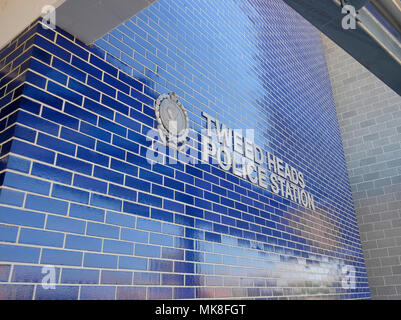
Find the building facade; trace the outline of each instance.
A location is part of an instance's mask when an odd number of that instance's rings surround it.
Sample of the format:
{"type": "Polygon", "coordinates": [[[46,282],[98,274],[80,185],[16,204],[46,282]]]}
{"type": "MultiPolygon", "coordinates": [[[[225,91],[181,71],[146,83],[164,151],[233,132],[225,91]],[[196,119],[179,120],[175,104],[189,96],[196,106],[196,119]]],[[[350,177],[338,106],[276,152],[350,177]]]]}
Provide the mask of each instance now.
{"type": "Polygon", "coordinates": [[[401,98],[393,91],[350,56],[325,36],[323,42],[336,106],[347,160],[347,164],[360,231],[372,298],[377,299],[401,299],[401,293],[401,219],[401,98]]]}
{"type": "Polygon", "coordinates": [[[46,29],[38,20],[0,52],[0,142],[1,146],[0,245],[0,299],[215,299],[221,298],[310,299],[368,299],[370,294],[358,227],[329,75],[319,32],[281,1],[184,1],[160,0],[115,29],[91,46],[87,46],[61,29],[46,29]],[[188,133],[181,151],[163,144],[160,119],[154,110],[160,95],[175,92],[188,117],[188,133]],[[209,127],[211,132],[227,130],[229,138],[205,144],[209,127]],[[228,166],[229,157],[233,162],[236,146],[244,151],[237,165],[228,166]],[[238,132],[228,152],[216,151],[238,132]],[[253,157],[247,157],[247,144],[253,157]]]}

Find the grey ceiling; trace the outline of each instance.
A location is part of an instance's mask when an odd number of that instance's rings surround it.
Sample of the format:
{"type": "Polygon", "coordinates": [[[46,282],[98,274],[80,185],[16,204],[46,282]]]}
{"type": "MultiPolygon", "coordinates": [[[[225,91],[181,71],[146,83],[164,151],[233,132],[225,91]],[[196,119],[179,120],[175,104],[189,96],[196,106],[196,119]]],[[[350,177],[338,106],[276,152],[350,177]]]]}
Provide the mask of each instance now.
{"type": "Polygon", "coordinates": [[[68,0],[56,10],[57,26],[72,34],[85,43],[90,44],[104,35],[151,4],[157,0],[68,0]]]}

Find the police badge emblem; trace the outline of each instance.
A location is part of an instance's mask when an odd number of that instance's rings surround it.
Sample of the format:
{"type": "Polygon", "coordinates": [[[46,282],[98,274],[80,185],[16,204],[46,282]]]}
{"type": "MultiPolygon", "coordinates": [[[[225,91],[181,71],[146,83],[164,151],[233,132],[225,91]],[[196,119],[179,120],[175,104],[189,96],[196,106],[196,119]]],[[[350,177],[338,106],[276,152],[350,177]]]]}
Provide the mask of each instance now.
{"type": "Polygon", "coordinates": [[[185,146],[188,133],[188,124],[189,124],[187,112],[183,106],[178,100],[177,95],[173,92],[167,94],[163,94],[159,96],[155,103],[155,107],[156,119],[158,123],[158,128],[159,136],[164,145],[175,148],[179,151],[185,146]]]}

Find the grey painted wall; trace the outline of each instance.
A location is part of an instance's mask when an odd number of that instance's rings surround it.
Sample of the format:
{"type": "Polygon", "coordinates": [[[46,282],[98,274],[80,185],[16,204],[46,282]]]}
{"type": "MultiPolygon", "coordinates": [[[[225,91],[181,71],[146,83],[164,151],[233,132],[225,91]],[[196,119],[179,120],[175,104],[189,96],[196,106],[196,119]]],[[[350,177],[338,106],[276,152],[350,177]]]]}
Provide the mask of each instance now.
{"type": "Polygon", "coordinates": [[[401,97],[395,93],[332,41],[323,35],[322,38],[338,116],[353,194],[355,206],[359,222],[362,242],[371,291],[372,299],[401,299],[401,97]]]}

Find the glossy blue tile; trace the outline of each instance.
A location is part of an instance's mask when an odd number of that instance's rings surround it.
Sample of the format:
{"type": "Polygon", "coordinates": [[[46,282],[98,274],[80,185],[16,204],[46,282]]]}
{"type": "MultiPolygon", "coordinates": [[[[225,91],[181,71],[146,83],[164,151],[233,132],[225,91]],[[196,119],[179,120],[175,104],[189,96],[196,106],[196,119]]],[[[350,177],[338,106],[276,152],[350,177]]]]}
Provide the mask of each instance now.
{"type": "Polygon", "coordinates": [[[187,204],[193,205],[194,203],[194,197],[177,191],[175,191],[175,200],[186,203],[187,204]]]}
{"type": "Polygon", "coordinates": [[[56,165],[60,167],[78,172],[85,174],[91,174],[93,165],[87,162],[81,161],[74,158],[73,158],[59,154],[56,161],[56,165]]]}
{"type": "Polygon", "coordinates": [[[152,170],[155,172],[157,172],[165,176],[174,177],[174,170],[171,168],[167,166],[160,164],[156,163],[154,164],[153,165],[152,170]]]}
{"type": "Polygon", "coordinates": [[[116,287],[114,286],[82,286],[80,293],[80,300],[113,300],[115,299],[116,291],[116,287]]]}
{"type": "Polygon", "coordinates": [[[56,43],[68,51],[73,53],[81,58],[85,60],[88,60],[89,54],[88,52],[84,50],[79,46],[75,44],[67,39],[63,37],[58,35],[57,38],[56,43]]]}
{"type": "Polygon", "coordinates": [[[132,74],[133,72],[133,68],[129,65],[131,64],[126,63],[123,58],[121,60],[116,58],[110,54],[108,52],[106,56],[106,61],[108,62],[122,71],[128,74],[132,74]]]}
{"type": "Polygon", "coordinates": [[[117,38],[123,38],[123,36],[120,36],[116,34],[118,32],[115,30],[113,30],[109,36],[109,40],[112,45],[119,48],[119,50],[125,52],[127,55],[132,56],[133,54],[133,49],[127,46],[121,41],[117,38]]]}
{"type": "Polygon", "coordinates": [[[86,77],[85,73],[71,65],[55,57],[53,59],[52,66],[56,69],[70,76],[83,82],[85,81],[86,77]]]}
{"type": "Polygon", "coordinates": [[[139,192],[138,195],[138,202],[147,205],[149,205],[157,207],[162,207],[162,198],[139,192]]]}
{"type": "Polygon", "coordinates": [[[144,90],[143,89],[143,84],[140,82],[132,78],[121,72],[119,74],[119,79],[125,83],[135,88],[140,91],[144,90]]]}
{"type": "Polygon", "coordinates": [[[36,29],[37,33],[43,36],[49,40],[53,42],[54,42],[55,36],[56,34],[52,29],[48,28],[41,28],[38,24],[38,27],[36,29]]]}
{"type": "Polygon", "coordinates": [[[110,142],[111,140],[111,133],[99,128],[86,123],[82,122],[80,128],[80,132],[106,142],[110,142]]]}
{"type": "Polygon", "coordinates": [[[120,184],[122,184],[124,179],[124,175],[115,171],[96,166],[94,168],[93,175],[98,178],[99,178],[120,184]]]}
{"type": "Polygon", "coordinates": [[[90,269],[68,268],[63,268],[61,276],[61,283],[70,284],[98,284],[99,280],[99,275],[100,271],[98,270],[90,269]]]}
{"type": "Polygon", "coordinates": [[[146,230],[148,231],[161,232],[161,228],[162,228],[161,222],[152,220],[150,219],[146,219],[139,217],[137,219],[137,223],[136,225],[137,229],[146,230]]]}
{"type": "Polygon", "coordinates": [[[107,183],[102,181],[93,179],[88,177],[77,174],[75,174],[74,177],[73,185],[82,188],[94,191],[105,194],[107,191],[107,183]]]}
{"type": "Polygon", "coordinates": [[[194,299],[195,297],[195,289],[193,288],[174,288],[174,299],[194,299]]]}
{"type": "Polygon", "coordinates": [[[117,299],[120,300],[145,300],[146,298],[146,287],[126,287],[122,286],[117,288],[117,299]]]}
{"type": "Polygon", "coordinates": [[[163,247],[162,250],[162,256],[160,256],[164,259],[183,260],[184,260],[184,250],[177,249],[165,247],[163,247]]]}
{"type": "Polygon", "coordinates": [[[221,235],[219,234],[209,232],[205,232],[205,240],[209,241],[216,242],[220,243],[221,241],[221,235]]]}
{"type": "Polygon", "coordinates": [[[185,208],[185,213],[188,215],[195,217],[203,218],[204,216],[204,211],[198,208],[186,205],[185,208]]]}
{"type": "Polygon", "coordinates": [[[159,285],[160,283],[160,274],[156,273],[139,272],[135,272],[134,275],[134,285],[159,285]]]}
{"type": "Polygon", "coordinates": [[[185,285],[184,284],[184,275],[175,274],[169,273],[165,273],[161,275],[162,277],[161,281],[162,285],[181,286],[185,285]]]}
{"type": "MultiPolygon", "coordinates": [[[[8,45],[1,49],[0,54],[0,59],[2,60],[7,56],[13,51],[16,49],[16,42],[13,42],[9,44],[8,45]]],[[[31,34],[35,31],[33,30],[32,29],[31,34]]]]}
{"type": "Polygon", "coordinates": [[[203,178],[203,174],[202,171],[191,166],[187,165],[185,167],[185,172],[189,174],[197,177],[201,179],[203,178]]]}
{"type": "MultiPolygon", "coordinates": [[[[139,148],[138,144],[132,142],[119,136],[113,135],[113,138],[112,143],[117,146],[121,148],[123,149],[121,150],[128,150],[132,152],[137,153],[139,152],[139,148]]],[[[125,151],[124,153],[119,155],[120,158],[124,155],[125,158],[125,151]]],[[[125,159],[124,157],[123,160],[125,159]]]]}
{"type": "Polygon", "coordinates": [[[174,264],[174,272],[183,273],[194,273],[194,266],[196,266],[192,263],[175,261],[174,264]]]}
{"type": "Polygon", "coordinates": [[[105,268],[110,268],[108,269],[116,268],[117,266],[117,260],[118,256],[105,254],[89,253],[85,253],[83,264],[84,267],[105,268]]]}
{"type": "Polygon", "coordinates": [[[14,153],[24,156],[29,156],[30,158],[38,160],[52,164],[54,161],[55,157],[55,153],[46,149],[29,144],[18,140],[14,140],[11,147],[11,151],[14,153]]]}
{"type": "Polygon", "coordinates": [[[42,252],[41,259],[40,263],[44,264],[55,265],[59,265],[80,266],[82,263],[82,259],[83,255],[82,252],[66,250],[52,249],[43,249],[42,252]]]}
{"type": "Polygon", "coordinates": [[[69,187],[56,184],[53,185],[52,193],[51,195],[56,198],[72,201],[79,202],[79,203],[88,204],[89,200],[89,192],[83,191],[79,189],[69,187]]]}
{"type": "Polygon", "coordinates": [[[33,285],[10,284],[0,284],[0,291],[4,300],[6,299],[9,300],[32,300],[33,297],[34,287],[33,285]]]}
{"type": "Polygon", "coordinates": [[[78,105],[82,105],[83,100],[82,96],[68,89],[53,82],[49,81],[47,88],[48,92],[53,93],[53,94],[62,98],[78,105]]]}
{"type": "MultiPolygon", "coordinates": [[[[114,110],[124,114],[127,115],[128,115],[129,111],[129,107],[105,95],[102,95],[102,99],[101,100],[102,104],[103,104],[114,110]]],[[[106,79],[106,76],[105,77],[106,79]]]]}
{"type": "Polygon", "coordinates": [[[105,239],[104,241],[103,248],[103,252],[107,253],[111,253],[128,255],[132,255],[134,251],[134,244],[129,242],[112,240],[105,239]]]}
{"type": "MultiPolygon", "coordinates": [[[[123,93],[119,91],[117,95],[117,99],[122,102],[138,110],[138,111],[142,111],[142,103],[139,101],[132,98],[126,94],[123,93]]],[[[129,115],[133,118],[136,118],[137,120],[141,120],[136,117],[132,117],[134,116],[131,114],[129,115]]]]}
{"type": "Polygon", "coordinates": [[[150,237],[149,241],[152,245],[153,244],[164,246],[173,246],[173,237],[168,235],[161,234],[155,233],[150,233],[150,237]]]}
{"type": "Polygon", "coordinates": [[[23,193],[3,188],[1,189],[0,190],[0,203],[2,204],[6,204],[14,206],[22,206],[24,200],[25,194],[23,193]]]}
{"type": "Polygon", "coordinates": [[[139,173],[139,178],[147,181],[156,183],[161,184],[163,183],[163,176],[160,175],[144,169],[141,169],[139,173]]]}
{"type": "Polygon", "coordinates": [[[155,259],[150,259],[149,262],[149,271],[168,272],[172,272],[173,270],[173,263],[174,262],[170,261],[155,259]]]}
{"type": "Polygon", "coordinates": [[[0,133],[0,139],[1,141],[5,141],[13,137],[22,139],[33,143],[35,140],[36,136],[36,132],[32,130],[25,127],[23,127],[17,124],[4,131],[1,135],[0,133]]]}
{"type": "Polygon", "coordinates": [[[101,142],[98,142],[96,148],[96,150],[109,156],[110,156],[123,160],[125,160],[126,156],[125,157],[126,153],[124,149],[113,146],[112,145],[101,142]]]}
{"type": "MultiPolygon", "coordinates": [[[[347,183],[327,184],[331,176],[346,182],[346,170],[336,116],[319,33],[281,1],[238,3],[234,1],[182,1],[160,0],[103,37],[91,48],[60,29],[44,31],[38,24],[19,36],[11,46],[0,51],[0,140],[6,141],[1,150],[0,180],[4,186],[0,195],[1,241],[12,249],[0,249],[2,261],[19,262],[13,267],[20,280],[38,282],[38,262],[74,266],[57,271],[66,287],[47,294],[32,285],[0,288],[5,297],[52,299],[157,299],[303,297],[357,298],[369,297],[369,290],[350,193],[347,183]],[[185,153],[200,149],[200,131],[206,123],[201,111],[212,115],[230,128],[254,129],[253,138],[261,147],[304,172],[307,183],[317,202],[325,201],[324,211],[318,210],[319,216],[286,199],[223,170],[215,163],[151,163],[145,157],[152,142],[147,139],[149,129],[156,127],[154,103],[159,94],[175,91],[188,113],[190,130],[185,153]],[[357,266],[358,288],[345,294],[334,279],[345,262],[357,266]],[[330,247],[315,238],[311,240],[310,223],[318,229],[334,222],[342,227],[324,232],[330,247]],[[307,276],[309,280],[294,287],[282,267],[291,268],[295,281],[307,276]],[[331,266],[326,278],[316,279],[312,266],[326,271],[331,266]],[[326,151],[311,154],[309,150],[320,150],[323,140],[326,151]],[[176,29],[178,20],[172,12],[179,14],[180,33],[176,29]],[[326,114],[317,123],[314,119],[316,114],[326,114]],[[52,250],[48,246],[62,246],[63,250],[52,250]],[[304,259],[308,268],[304,270],[299,259],[304,259]],[[213,25],[213,32],[204,28],[213,25]],[[272,279],[272,273],[282,280],[272,279]],[[20,245],[10,244],[18,240],[20,245]]],[[[10,269],[5,269],[3,277],[0,267],[0,281],[9,279],[10,269]]],[[[163,147],[158,141],[153,147],[163,147]]]]}
{"type": "Polygon", "coordinates": [[[31,69],[55,81],[65,85],[67,82],[67,76],[60,72],[34,59],[32,59],[30,63],[30,69],[31,69]]]}
{"type": "Polygon", "coordinates": [[[50,180],[60,182],[66,184],[70,184],[72,180],[72,173],[64,170],[58,169],[54,167],[48,166],[40,163],[34,162],[32,166],[31,174],[34,176],[41,177],[50,180]]]}
{"type": "Polygon", "coordinates": [[[82,220],[68,218],[51,215],[49,215],[47,219],[46,225],[46,229],[53,230],[62,231],[70,233],[84,234],[86,227],[86,222],[82,220]]]}
{"type": "Polygon", "coordinates": [[[75,155],[75,152],[76,146],[68,142],[53,137],[42,133],[38,133],[38,135],[37,144],[44,147],[53,149],[53,150],[73,156],[75,155]]]}
{"type": "MultiPolygon", "coordinates": [[[[85,98],[84,101],[84,108],[89,110],[97,114],[109,119],[113,119],[114,117],[114,111],[108,108],[103,106],[100,104],[93,101],[89,99],[85,98]]],[[[98,122],[94,123],[92,124],[98,124],[96,123],[98,122]]]]}
{"type": "Polygon", "coordinates": [[[100,209],[93,208],[88,206],[84,206],[72,203],[70,206],[69,215],[69,216],[83,219],[88,220],[103,222],[104,220],[105,215],[105,211],[100,209]]]}
{"type": "Polygon", "coordinates": [[[86,234],[88,235],[106,238],[118,239],[119,237],[119,227],[104,224],[100,223],[88,222],[87,225],[87,229],[86,234]]]}
{"type": "Polygon", "coordinates": [[[111,53],[115,56],[119,56],[119,50],[113,46],[111,45],[103,39],[98,39],[96,42],[97,46],[98,46],[102,48],[109,53],[111,53]]]}
{"type": "MultiPolygon", "coordinates": [[[[47,79],[37,74],[30,71],[27,71],[25,76],[25,80],[28,84],[29,83],[36,85],[36,86],[41,88],[44,89],[46,85],[46,80],[47,79]]],[[[12,90],[11,85],[11,83],[10,83],[7,88],[7,90],[11,91],[12,90]]],[[[16,84],[15,87],[16,88],[19,84],[16,84]]]]}
{"type": "Polygon", "coordinates": [[[126,256],[120,256],[119,259],[119,267],[120,269],[139,270],[147,270],[147,259],[143,258],[126,256]]]}
{"type": "Polygon", "coordinates": [[[137,199],[137,192],[130,189],[118,186],[113,184],[109,184],[109,189],[108,194],[112,196],[128,200],[132,201],[136,201],[137,199]]]}
{"type": "Polygon", "coordinates": [[[141,244],[137,243],[139,244],[135,244],[135,255],[137,256],[146,257],[150,257],[159,258],[161,254],[161,250],[160,246],[156,246],[141,244]]]}
{"type": "Polygon", "coordinates": [[[35,300],[77,300],[78,298],[79,287],[77,286],[58,286],[53,290],[47,290],[42,287],[43,286],[38,286],[35,297],[35,300]]]}
{"type": "Polygon", "coordinates": [[[172,299],[173,297],[172,288],[164,287],[149,287],[148,290],[148,299],[172,299]]]}
{"type": "Polygon", "coordinates": [[[152,208],[151,211],[151,218],[153,219],[165,221],[169,222],[173,222],[174,220],[174,215],[170,212],[154,208],[152,208]]]}
{"type": "Polygon", "coordinates": [[[18,228],[16,227],[4,225],[0,225],[0,241],[7,242],[16,242],[18,232],[18,228]]]}
{"type": "Polygon", "coordinates": [[[186,238],[180,237],[175,237],[174,240],[174,247],[178,248],[193,249],[194,247],[194,240],[186,238]]]}
{"type": "Polygon", "coordinates": [[[122,206],[122,201],[117,199],[97,194],[91,194],[90,204],[94,206],[112,210],[120,211],[122,206]]]}
{"type": "MultiPolygon", "coordinates": [[[[46,273],[42,273],[42,267],[38,266],[24,265],[16,265],[13,270],[12,279],[13,282],[39,283],[41,283],[46,273]]],[[[60,268],[54,268],[56,279],[57,279],[60,273],[60,268]]]]}
{"type": "Polygon", "coordinates": [[[204,239],[204,233],[203,231],[191,228],[185,228],[185,237],[189,238],[198,239],[204,239]]]}
{"type": "Polygon", "coordinates": [[[89,74],[99,79],[102,79],[103,72],[99,69],[95,67],[81,59],[74,56],[73,55],[71,62],[72,65],[77,68],[84,72],[89,74]]]}
{"type": "Polygon", "coordinates": [[[136,221],[135,217],[132,216],[127,214],[122,214],[114,212],[108,211],[106,214],[106,223],[111,224],[117,225],[125,227],[131,227],[131,228],[135,227],[136,221]]]}
{"type": "Polygon", "coordinates": [[[95,146],[95,139],[92,138],[88,136],[72,130],[63,127],[61,130],[61,135],[60,133],[61,138],[65,139],[66,140],[77,144],[85,147],[93,149],[95,146]]]}
{"type": "Polygon", "coordinates": [[[103,270],[101,274],[101,283],[104,284],[128,285],[132,284],[133,274],[132,272],[124,271],[119,271],[103,270]]]}
{"type": "Polygon", "coordinates": [[[85,111],[84,109],[77,107],[67,102],[64,109],[64,112],[80,119],[88,122],[95,125],[97,124],[97,119],[98,119],[97,115],[93,114],[93,113],[85,111]]]}
{"type": "Polygon", "coordinates": [[[66,237],[65,244],[65,248],[70,249],[89,251],[95,251],[100,252],[102,248],[102,239],[100,238],[88,237],[84,236],[74,235],[67,234],[66,237]]]}
{"type": "Polygon", "coordinates": [[[100,101],[100,97],[101,93],[99,91],[95,90],[90,87],[83,84],[73,79],[70,79],[68,83],[68,88],[69,88],[79,93],[83,96],[88,97],[94,100],[99,101],[100,101]]]}
{"type": "Polygon", "coordinates": [[[165,199],[163,201],[163,208],[167,210],[173,211],[175,212],[184,213],[185,208],[184,204],[176,202],[177,201],[172,201],[165,199]]]}
{"type": "Polygon", "coordinates": [[[193,218],[178,214],[175,214],[175,223],[187,226],[193,227],[195,223],[194,218],[193,218]]]}
{"type": "MultiPolygon", "coordinates": [[[[194,196],[198,197],[203,198],[203,191],[199,188],[190,185],[186,185],[185,188],[185,192],[194,196]]],[[[196,199],[195,200],[196,202],[196,199]]]]}
{"type": "Polygon", "coordinates": [[[116,95],[116,89],[102,82],[91,76],[88,76],[87,84],[92,87],[103,93],[108,95],[112,97],[115,97],[116,95]]]}
{"type": "Polygon", "coordinates": [[[165,233],[180,236],[184,236],[185,232],[185,228],[184,227],[168,223],[163,223],[162,228],[163,226],[163,233],[165,233]]]}
{"type": "Polygon", "coordinates": [[[31,86],[32,85],[25,84],[24,87],[24,95],[31,98],[39,101],[55,108],[61,110],[64,101],[59,98],[46,92],[31,86]]]}
{"type": "Polygon", "coordinates": [[[39,47],[46,48],[49,52],[66,61],[70,61],[71,57],[71,54],[67,51],[57,46],[51,42],[39,36],[38,36],[36,37],[35,38],[35,44],[39,46],[39,47]]]}
{"type": "Polygon", "coordinates": [[[20,246],[4,244],[0,244],[0,257],[2,261],[7,262],[17,262],[34,263],[38,263],[40,249],[38,248],[24,246],[20,246]]]}
{"type": "Polygon", "coordinates": [[[127,152],[127,162],[145,168],[150,169],[151,167],[151,165],[146,158],[136,155],[130,152],[127,152]]]}
{"type": "Polygon", "coordinates": [[[114,67],[104,61],[93,55],[91,55],[90,58],[90,63],[98,67],[98,68],[107,72],[115,77],[117,77],[118,70],[114,67]]]}
{"type": "Polygon", "coordinates": [[[108,167],[109,161],[109,157],[88,149],[80,147],[78,147],[77,152],[77,157],[90,163],[93,163],[98,164],[102,166],[108,167]]]}
{"type": "Polygon", "coordinates": [[[122,240],[126,240],[134,242],[148,243],[149,235],[149,233],[144,231],[137,230],[125,228],[121,229],[121,238],[122,240]]]}
{"type": "Polygon", "coordinates": [[[209,201],[204,200],[197,198],[195,198],[195,207],[202,208],[202,209],[211,210],[212,206],[211,202],[209,201]]]}
{"type": "Polygon", "coordinates": [[[153,119],[142,113],[133,108],[131,108],[129,113],[130,117],[143,123],[149,126],[149,127],[153,127],[153,119]]]}
{"type": "Polygon", "coordinates": [[[107,74],[105,74],[104,78],[104,82],[119,90],[128,94],[130,89],[129,90],[129,86],[123,82],[119,80],[114,77],[112,77],[107,74]]]}
{"type": "Polygon", "coordinates": [[[50,190],[50,183],[40,180],[26,176],[24,176],[11,172],[6,172],[3,182],[3,186],[6,186],[17,189],[31,192],[46,195],[48,195],[50,190]]]}
{"type": "Polygon", "coordinates": [[[60,233],[31,229],[26,229],[24,228],[20,230],[19,240],[19,244],[20,243],[43,246],[58,247],[63,247],[64,239],[64,234],[60,233]]]}
{"type": "Polygon", "coordinates": [[[136,142],[141,142],[136,140],[138,139],[133,138],[133,134],[131,130],[133,130],[139,132],[141,127],[141,124],[134,119],[128,117],[120,114],[116,114],[115,121],[120,124],[128,128],[128,138],[136,142]]]}

